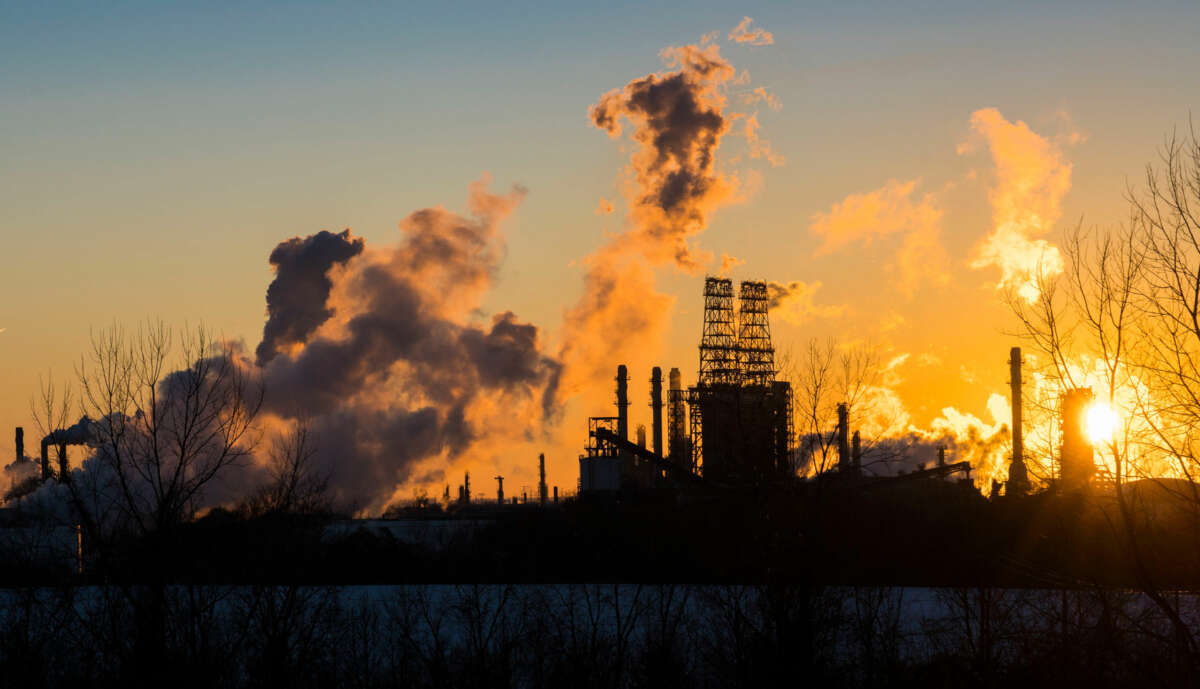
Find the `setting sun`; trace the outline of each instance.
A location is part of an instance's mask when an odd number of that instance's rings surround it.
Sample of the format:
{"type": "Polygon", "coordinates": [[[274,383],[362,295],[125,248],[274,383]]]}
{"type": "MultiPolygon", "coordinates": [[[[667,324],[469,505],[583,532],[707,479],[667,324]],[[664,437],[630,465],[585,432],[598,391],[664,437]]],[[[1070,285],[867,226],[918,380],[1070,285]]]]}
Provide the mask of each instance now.
{"type": "Polygon", "coordinates": [[[1110,406],[1102,402],[1097,401],[1090,405],[1087,412],[1085,422],[1087,436],[1093,444],[1100,444],[1111,440],[1117,425],[1117,415],[1110,406]]]}

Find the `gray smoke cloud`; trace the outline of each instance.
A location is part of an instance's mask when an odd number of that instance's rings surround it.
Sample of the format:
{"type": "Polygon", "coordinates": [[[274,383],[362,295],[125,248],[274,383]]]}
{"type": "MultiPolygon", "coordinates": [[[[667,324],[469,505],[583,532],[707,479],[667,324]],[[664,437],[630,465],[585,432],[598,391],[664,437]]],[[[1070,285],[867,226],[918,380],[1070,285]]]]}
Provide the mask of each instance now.
{"type": "Polygon", "coordinates": [[[349,229],[340,233],[322,232],[303,238],[295,237],[279,244],[270,254],[269,261],[274,268],[276,277],[269,286],[266,297],[268,318],[264,327],[263,338],[256,351],[257,360],[260,365],[267,363],[285,346],[303,342],[333,314],[326,304],[332,284],[327,272],[334,266],[343,263],[363,252],[364,239],[353,237],[349,229]]]}
{"type": "MultiPolygon", "coordinates": [[[[504,195],[489,194],[481,182],[472,186],[467,217],[437,207],[416,211],[399,224],[404,238],[392,248],[367,248],[346,259],[321,300],[292,313],[329,315],[287,351],[279,351],[263,366],[268,412],[283,419],[306,419],[319,439],[318,460],[333,476],[333,488],[339,501],[369,508],[380,508],[398,487],[412,479],[418,462],[443,457],[446,465],[471,454],[501,451],[511,442],[535,438],[543,423],[553,418],[559,362],[542,352],[539,327],[519,320],[510,310],[494,315],[487,326],[475,323],[481,298],[493,284],[505,250],[497,225],[523,199],[524,189],[516,188],[504,195]]],[[[270,290],[283,292],[281,270],[270,290]]],[[[421,471],[425,479],[439,477],[437,469],[421,471]]],[[[311,236],[297,244],[308,247],[311,236]]]]}
{"type": "Polygon", "coordinates": [[[635,227],[631,236],[640,251],[653,262],[671,258],[683,269],[695,270],[699,263],[687,240],[705,229],[709,213],[728,198],[737,184],[717,171],[714,158],[722,137],[730,129],[729,119],[723,114],[724,98],[716,89],[734,76],[734,68],[720,56],[716,44],[668,48],[663,54],[676,70],[662,74],[651,74],[628,83],[624,88],[606,93],[588,111],[593,124],[615,138],[621,134],[623,118],[635,126],[633,137],[640,147],[630,160],[635,184],[629,199],[635,227]]]}

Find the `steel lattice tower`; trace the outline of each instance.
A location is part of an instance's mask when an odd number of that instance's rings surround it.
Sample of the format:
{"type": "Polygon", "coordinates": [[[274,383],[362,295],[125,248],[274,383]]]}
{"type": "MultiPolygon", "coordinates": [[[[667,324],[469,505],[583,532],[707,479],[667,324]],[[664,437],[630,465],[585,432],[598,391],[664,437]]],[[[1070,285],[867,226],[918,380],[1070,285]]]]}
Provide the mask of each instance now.
{"type": "Polygon", "coordinates": [[[767,287],[764,282],[744,281],[741,284],[738,341],[739,366],[742,384],[752,386],[770,386],[774,378],[774,351],[771,340],[768,318],[768,298],[767,287]]]}
{"type": "Polygon", "coordinates": [[[700,346],[700,367],[698,381],[699,385],[736,384],[740,382],[738,354],[738,345],[734,310],[732,281],[728,279],[708,277],[705,282],[705,300],[703,330],[700,346]]]}

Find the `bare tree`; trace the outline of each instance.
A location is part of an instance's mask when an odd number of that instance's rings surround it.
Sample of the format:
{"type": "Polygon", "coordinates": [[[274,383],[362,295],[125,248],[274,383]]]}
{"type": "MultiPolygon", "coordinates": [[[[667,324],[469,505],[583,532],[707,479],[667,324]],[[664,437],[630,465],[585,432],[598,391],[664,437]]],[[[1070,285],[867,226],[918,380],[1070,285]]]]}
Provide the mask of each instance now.
{"type": "Polygon", "coordinates": [[[317,443],[308,421],[302,418],[289,430],[276,436],[268,452],[268,470],[270,477],[268,484],[249,497],[243,507],[251,516],[272,513],[312,514],[328,512],[331,506],[328,488],[331,475],[319,470],[315,463],[317,443]]]}
{"type": "Polygon", "coordinates": [[[812,476],[833,468],[837,458],[837,406],[843,402],[849,407],[852,426],[869,414],[868,392],[878,383],[881,372],[877,349],[868,345],[843,347],[833,338],[822,341],[812,338],[798,357],[786,351],[781,357],[780,374],[793,385],[794,421],[802,456],[802,471],[812,476]]]}
{"type": "MultiPolygon", "coordinates": [[[[38,396],[30,400],[30,409],[40,440],[69,425],[75,403],[73,391],[69,382],[63,382],[61,386],[56,388],[53,373],[49,372],[44,379],[39,375],[39,391],[38,396]]],[[[60,467],[65,465],[64,457],[59,455],[60,467]]],[[[66,451],[59,445],[59,453],[66,451]]]]}
{"type": "Polygon", "coordinates": [[[91,429],[95,450],[86,485],[70,484],[74,501],[93,537],[128,530],[140,535],[171,528],[192,517],[215,478],[250,455],[255,440],[253,422],[261,405],[263,392],[260,380],[242,360],[233,345],[216,341],[204,326],[176,331],[159,322],[149,322],[132,335],[117,325],[92,333],[90,350],[80,361],[78,372],[81,405],[86,416],[95,420],[91,429]]]}
{"type": "Polygon", "coordinates": [[[1052,384],[1045,416],[1054,419],[1058,393],[1087,384],[1099,385],[1102,398],[1117,404],[1122,417],[1116,433],[1098,442],[1102,476],[1113,488],[1112,512],[1100,505],[1128,555],[1139,586],[1172,623],[1179,657],[1193,663],[1196,643],[1173,598],[1163,593],[1151,563],[1152,541],[1142,535],[1149,515],[1130,481],[1174,475],[1185,479],[1168,489],[1193,507],[1193,532],[1200,523],[1200,489],[1197,485],[1200,414],[1200,219],[1200,145],[1193,134],[1185,140],[1173,135],[1166,141],[1160,167],[1147,166],[1145,190],[1129,190],[1131,217],[1126,226],[1108,231],[1074,229],[1062,244],[1066,268],[1060,276],[1038,275],[1040,295],[1034,305],[1010,299],[1025,334],[1048,360],[1041,370],[1052,384]]]}

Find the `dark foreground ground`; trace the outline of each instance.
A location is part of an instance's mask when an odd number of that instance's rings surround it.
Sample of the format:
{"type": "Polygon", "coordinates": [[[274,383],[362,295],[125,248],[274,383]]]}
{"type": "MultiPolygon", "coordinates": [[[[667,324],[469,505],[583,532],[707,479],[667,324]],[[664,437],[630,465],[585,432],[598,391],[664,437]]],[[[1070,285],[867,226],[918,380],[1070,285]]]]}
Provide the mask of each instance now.
{"type": "Polygon", "coordinates": [[[11,583],[54,580],[63,583],[365,584],[641,582],[645,583],[760,584],[799,582],[815,585],[1032,587],[1200,590],[1200,514],[1191,503],[1132,495],[1125,501],[1133,510],[1127,522],[1111,496],[1065,497],[1048,494],[991,501],[957,484],[927,481],[878,490],[848,490],[836,484],[715,497],[649,495],[617,501],[573,501],[558,505],[483,506],[411,509],[396,514],[399,521],[354,522],[316,515],[274,515],[247,520],[219,511],[171,533],[118,543],[103,549],[83,541],[83,573],[31,570],[15,559],[0,566],[0,576],[11,583]],[[434,537],[413,541],[388,530],[389,523],[410,532],[427,523],[434,537]]]}
{"type": "Polygon", "coordinates": [[[1180,591],[1200,586],[1195,514],[1186,504],[1132,496],[1139,509],[1126,524],[1111,498],[1043,496],[990,502],[958,485],[937,482],[864,490],[833,484],[718,497],[648,495],[619,501],[570,502],[561,505],[408,510],[372,527],[320,515],[277,515],[247,519],[219,511],[168,534],[84,548],[83,572],[5,560],[0,595],[0,687],[176,686],[183,687],[594,687],[935,686],[1193,686],[1200,668],[1200,597],[1180,591]],[[451,537],[424,545],[402,542],[379,524],[421,525],[471,522],[472,528],[439,528],[451,537]]]}

